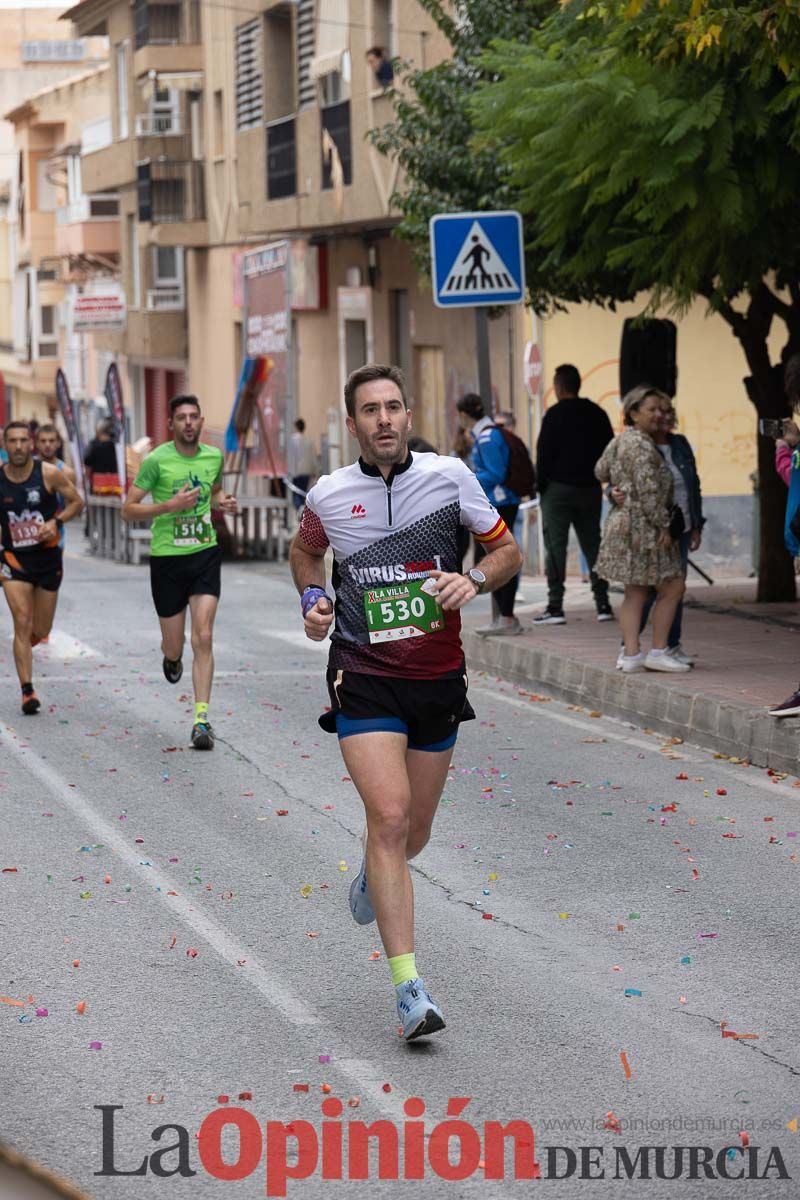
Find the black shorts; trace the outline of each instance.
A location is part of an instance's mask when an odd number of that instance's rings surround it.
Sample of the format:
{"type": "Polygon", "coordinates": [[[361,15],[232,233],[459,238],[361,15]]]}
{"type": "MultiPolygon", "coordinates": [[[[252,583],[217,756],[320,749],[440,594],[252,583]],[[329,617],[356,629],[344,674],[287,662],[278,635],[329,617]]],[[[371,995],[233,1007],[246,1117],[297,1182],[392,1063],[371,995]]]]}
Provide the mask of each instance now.
{"type": "Polygon", "coordinates": [[[221,570],[222,552],[218,545],[189,554],[181,555],[155,556],[150,558],[151,592],[158,617],[167,618],[180,614],[187,606],[192,595],[210,595],[219,597],[221,590],[221,570]]]}
{"type": "Polygon", "coordinates": [[[63,556],[60,548],[50,548],[42,551],[14,552],[0,549],[0,580],[10,580],[24,582],[50,592],[57,592],[63,579],[63,556]]]}
{"type": "Polygon", "coordinates": [[[398,732],[407,734],[409,748],[433,751],[448,749],[456,742],[459,723],[476,718],[467,698],[467,676],[463,675],[426,680],[414,680],[329,669],[326,678],[333,708],[319,718],[320,727],[327,732],[336,732],[340,739],[356,734],[370,732],[398,732]]]}

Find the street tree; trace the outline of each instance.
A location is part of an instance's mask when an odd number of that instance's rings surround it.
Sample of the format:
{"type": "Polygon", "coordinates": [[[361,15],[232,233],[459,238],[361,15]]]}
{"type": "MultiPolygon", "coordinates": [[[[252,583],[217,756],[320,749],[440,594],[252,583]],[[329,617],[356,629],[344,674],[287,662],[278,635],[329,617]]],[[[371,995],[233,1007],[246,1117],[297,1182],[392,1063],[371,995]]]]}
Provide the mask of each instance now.
{"type": "MultiPolygon", "coordinates": [[[[745,385],[759,417],[780,417],[790,412],[783,386],[783,360],[800,350],[800,223],[797,204],[800,176],[800,5],[759,0],[733,5],[706,0],[634,0],[600,3],[573,2],[559,6],[525,39],[498,40],[480,56],[480,81],[467,106],[477,130],[473,143],[477,155],[495,154],[504,187],[526,219],[526,256],[537,293],[557,302],[571,299],[576,288],[605,304],[646,293],[648,311],[667,309],[680,315],[699,297],[728,324],[742,349],[750,372],[745,385]],[[782,330],[780,355],[771,352],[770,336],[782,330]]],[[[759,600],[788,600],[796,596],[792,562],[781,544],[786,493],[774,470],[772,442],[757,439],[761,505],[759,600]]]]}

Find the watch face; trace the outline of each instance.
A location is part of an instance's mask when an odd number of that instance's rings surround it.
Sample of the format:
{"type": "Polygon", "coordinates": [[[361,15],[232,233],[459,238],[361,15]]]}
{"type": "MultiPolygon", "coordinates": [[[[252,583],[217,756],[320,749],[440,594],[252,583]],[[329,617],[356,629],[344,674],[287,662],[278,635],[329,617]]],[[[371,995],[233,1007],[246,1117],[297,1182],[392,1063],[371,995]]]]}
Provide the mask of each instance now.
{"type": "Polygon", "coordinates": [[[483,584],[487,581],[484,573],[476,568],[472,568],[469,573],[471,577],[476,583],[483,584]]]}

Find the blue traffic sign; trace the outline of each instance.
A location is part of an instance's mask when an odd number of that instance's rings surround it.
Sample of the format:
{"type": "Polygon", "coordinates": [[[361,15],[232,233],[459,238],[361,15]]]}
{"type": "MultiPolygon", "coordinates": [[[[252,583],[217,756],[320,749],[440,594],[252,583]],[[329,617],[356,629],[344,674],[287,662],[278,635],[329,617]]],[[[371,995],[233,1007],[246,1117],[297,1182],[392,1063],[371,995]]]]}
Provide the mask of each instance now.
{"type": "Polygon", "coordinates": [[[437,214],[430,220],[433,296],[436,305],[443,308],[501,305],[517,303],[524,299],[525,285],[522,222],[519,212],[437,214]]]}

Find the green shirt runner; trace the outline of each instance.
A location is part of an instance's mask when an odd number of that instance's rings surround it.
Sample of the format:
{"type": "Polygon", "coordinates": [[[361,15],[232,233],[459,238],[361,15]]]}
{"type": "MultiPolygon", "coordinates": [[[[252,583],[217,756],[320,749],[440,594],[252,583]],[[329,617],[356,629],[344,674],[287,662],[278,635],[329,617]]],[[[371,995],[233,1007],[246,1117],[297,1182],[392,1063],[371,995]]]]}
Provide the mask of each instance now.
{"type": "Polygon", "coordinates": [[[211,495],[213,486],[221,480],[223,471],[223,455],[219,449],[200,443],[195,456],[184,456],[176,450],[174,442],[170,441],[159,446],[145,458],[134,481],[134,486],[150,493],[155,503],[166,502],[187,484],[192,488],[200,487],[200,494],[195,509],[159,515],[153,519],[150,552],[152,557],[187,555],[215,546],[217,542],[216,532],[211,519],[211,495]]]}

